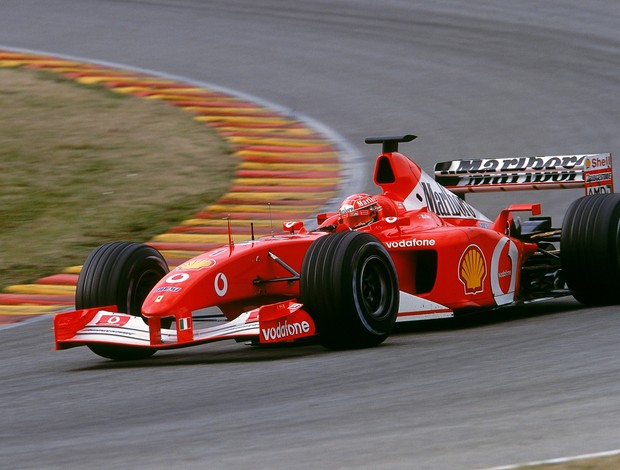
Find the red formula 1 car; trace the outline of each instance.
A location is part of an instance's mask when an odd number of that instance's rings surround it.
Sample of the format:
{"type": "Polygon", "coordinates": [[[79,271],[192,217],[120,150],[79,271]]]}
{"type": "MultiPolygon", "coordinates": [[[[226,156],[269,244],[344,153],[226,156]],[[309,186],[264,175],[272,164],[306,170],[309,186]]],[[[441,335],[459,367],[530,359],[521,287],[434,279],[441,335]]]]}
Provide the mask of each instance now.
{"type": "Polygon", "coordinates": [[[318,227],[310,232],[299,222],[285,223],[281,234],[229,244],[197,256],[170,271],[160,252],[145,244],[112,242],[95,249],[85,262],[76,288],[76,311],[57,314],[54,319],[56,349],[85,345],[101,356],[114,359],[136,359],[151,356],[156,350],[183,347],[224,339],[265,343],[292,341],[316,335],[327,348],[356,348],[377,345],[387,338],[396,322],[450,317],[459,311],[490,309],[523,301],[569,295],[588,305],[620,302],[620,292],[616,287],[619,276],[620,195],[614,194],[610,154],[463,160],[438,163],[433,178],[397,150],[399,143],[414,140],[414,135],[366,138],[368,144],[383,144],[376,162],[373,181],[383,190],[377,195],[357,194],[346,199],[337,213],[318,215],[318,227]],[[466,192],[520,189],[571,188],[585,186],[587,195],[575,201],[567,211],[562,229],[553,228],[550,217],[540,217],[540,204],[512,204],[491,221],[463,199],[466,192]],[[201,321],[212,317],[213,306],[224,320],[199,329],[201,321]],[[532,213],[527,222],[513,216],[515,212],[532,213]]]}

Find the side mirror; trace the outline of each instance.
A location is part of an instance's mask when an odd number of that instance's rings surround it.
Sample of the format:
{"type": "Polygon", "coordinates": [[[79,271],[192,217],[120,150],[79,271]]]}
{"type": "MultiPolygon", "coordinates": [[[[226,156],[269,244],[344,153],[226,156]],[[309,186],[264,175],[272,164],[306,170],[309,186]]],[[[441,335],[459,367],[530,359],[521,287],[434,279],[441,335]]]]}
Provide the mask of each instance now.
{"type": "Polygon", "coordinates": [[[304,225],[303,221],[286,221],[288,222],[283,222],[283,230],[293,234],[297,231],[298,232],[304,229],[304,225]]]}

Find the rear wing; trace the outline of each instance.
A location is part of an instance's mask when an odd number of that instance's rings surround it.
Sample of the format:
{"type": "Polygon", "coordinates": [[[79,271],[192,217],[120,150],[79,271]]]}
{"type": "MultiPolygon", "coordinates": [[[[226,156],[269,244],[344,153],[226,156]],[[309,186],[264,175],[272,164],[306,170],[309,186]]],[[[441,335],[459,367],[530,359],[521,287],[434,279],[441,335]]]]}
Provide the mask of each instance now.
{"type": "Polygon", "coordinates": [[[435,167],[435,178],[441,185],[455,193],[522,190],[585,188],[586,195],[601,193],[610,193],[614,192],[613,183],[612,158],[610,153],[597,154],[558,156],[547,156],[459,160],[437,163],[435,167]]]}

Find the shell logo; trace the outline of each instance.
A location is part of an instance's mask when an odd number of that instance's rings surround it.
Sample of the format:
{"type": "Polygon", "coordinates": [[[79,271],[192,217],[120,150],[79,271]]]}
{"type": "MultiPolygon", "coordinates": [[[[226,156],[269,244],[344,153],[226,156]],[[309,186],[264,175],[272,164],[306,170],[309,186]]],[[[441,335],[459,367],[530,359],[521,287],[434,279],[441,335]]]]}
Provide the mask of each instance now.
{"type": "Polygon", "coordinates": [[[475,294],[484,291],[484,282],[487,272],[486,260],[480,248],[476,245],[470,245],[464,251],[459,262],[458,273],[459,277],[465,288],[465,294],[475,294]]]}
{"type": "Polygon", "coordinates": [[[215,265],[216,261],[213,259],[193,259],[188,261],[187,261],[180,265],[175,269],[180,270],[199,270],[205,268],[209,268],[215,265]]]}

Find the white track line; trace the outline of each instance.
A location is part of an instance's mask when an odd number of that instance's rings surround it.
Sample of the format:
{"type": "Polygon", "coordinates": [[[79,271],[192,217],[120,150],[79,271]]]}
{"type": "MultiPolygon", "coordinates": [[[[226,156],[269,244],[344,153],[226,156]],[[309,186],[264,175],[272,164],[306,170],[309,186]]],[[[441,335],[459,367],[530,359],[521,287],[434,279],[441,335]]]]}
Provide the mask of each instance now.
{"type": "Polygon", "coordinates": [[[620,455],[620,449],[619,449],[595,453],[585,454],[568,457],[564,457],[539,461],[533,461],[519,464],[502,466],[492,467],[486,468],[481,470],[512,470],[527,467],[549,464],[558,464],[587,459],[613,456],[620,455]]]}

